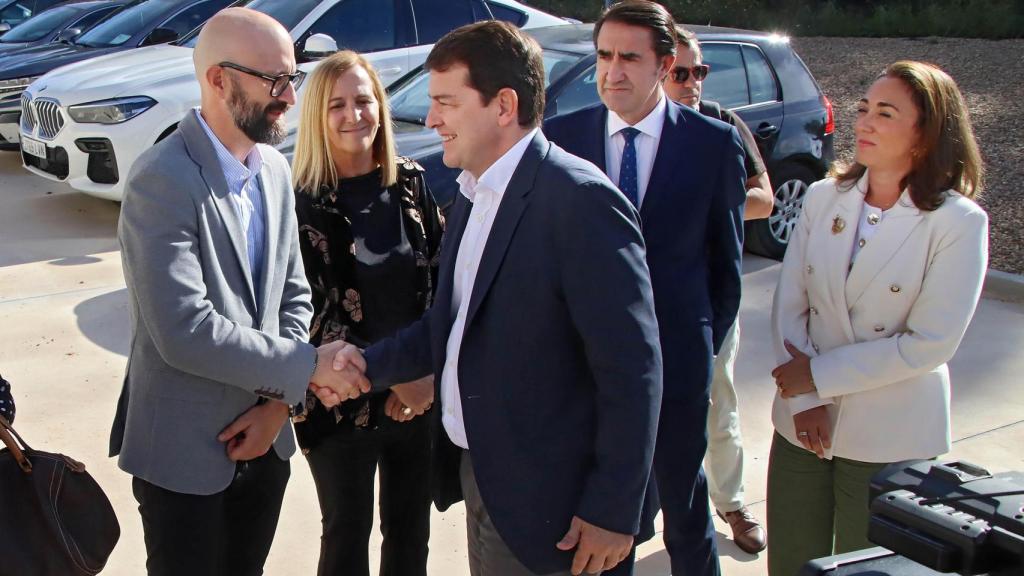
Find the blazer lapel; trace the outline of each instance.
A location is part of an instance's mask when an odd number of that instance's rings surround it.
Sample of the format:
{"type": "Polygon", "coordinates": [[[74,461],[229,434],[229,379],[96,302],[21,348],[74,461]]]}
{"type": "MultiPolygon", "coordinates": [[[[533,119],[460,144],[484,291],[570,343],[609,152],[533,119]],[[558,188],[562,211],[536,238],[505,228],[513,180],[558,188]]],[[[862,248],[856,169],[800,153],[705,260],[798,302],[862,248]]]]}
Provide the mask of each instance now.
{"type": "Polygon", "coordinates": [[[239,217],[232,202],[224,175],[212,143],[191,111],[179,125],[191,157],[199,165],[201,175],[213,196],[214,202],[225,228],[228,239],[233,248],[239,269],[249,289],[246,300],[255,316],[257,310],[253,280],[249,269],[246,245],[246,236],[239,217]]]}
{"type": "Polygon", "coordinates": [[[270,164],[265,162],[258,177],[261,188],[264,205],[264,247],[260,292],[260,307],[258,311],[261,327],[263,324],[269,307],[270,289],[274,277],[278,251],[278,237],[280,226],[280,214],[283,206],[281,196],[282,191],[272,187],[274,180],[270,164]]]}
{"type": "MultiPolygon", "coordinates": [[[[827,294],[835,299],[834,310],[847,311],[846,286],[852,249],[857,233],[857,226],[864,198],[859,183],[848,190],[838,192],[838,200],[835,204],[835,211],[821,224],[829,229],[819,234],[825,247],[826,263],[827,294]]],[[[843,330],[850,343],[854,342],[855,338],[851,322],[847,314],[839,314],[843,330]]]]}
{"type": "Polygon", "coordinates": [[[649,215],[654,213],[658,203],[675,189],[675,180],[672,174],[677,173],[678,163],[678,158],[685,153],[685,143],[684,138],[686,131],[678,129],[678,125],[685,123],[685,119],[673,103],[668,102],[664,124],[650,178],[639,210],[641,217],[641,221],[646,221],[649,215]]]}
{"type": "Polygon", "coordinates": [[[526,150],[508,185],[501,201],[481,257],[470,301],[465,326],[469,326],[488,291],[499,269],[518,223],[528,202],[528,194],[532,190],[536,174],[541,162],[547,155],[550,144],[539,130],[526,150]]]}
{"type": "Polygon", "coordinates": [[[845,288],[845,293],[848,307],[852,308],[858,301],[868,286],[895,254],[922,220],[921,211],[915,206],[905,190],[898,201],[884,216],[875,234],[860,251],[850,271],[845,288]]]}

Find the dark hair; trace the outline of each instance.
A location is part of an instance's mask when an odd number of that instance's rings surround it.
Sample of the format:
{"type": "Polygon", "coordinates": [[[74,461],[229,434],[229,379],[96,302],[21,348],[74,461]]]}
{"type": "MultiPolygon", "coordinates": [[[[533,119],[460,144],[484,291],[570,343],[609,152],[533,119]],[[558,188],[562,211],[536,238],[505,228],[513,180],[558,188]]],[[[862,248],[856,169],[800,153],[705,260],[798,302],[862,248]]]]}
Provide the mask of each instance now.
{"type": "Polygon", "coordinates": [[[646,28],[651,31],[654,51],[659,58],[676,53],[676,24],[671,14],[660,4],[646,0],[625,0],[611,6],[606,10],[595,24],[593,31],[593,40],[596,48],[598,36],[602,27],[605,22],[616,22],[628,25],[646,28]]]}
{"type": "MultiPolygon", "coordinates": [[[[913,61],[899,61],[890,65],[878,78],[888,77],[900,80],[909,88],[918,113],[919,140],[914,150],[910,172],[904,177],[900,187],[908,188],[911,198],[918,209],[928,211],[938,208],[945,200],[945,191],[952,189],[969,198],[975,198],[981,191],[983,168],[979,150],[969,118],[966,103],[954,80],[945,72],[934,65],[913,61]]],[[[867,167],[855,162],[848,165],[837,165],[832,175],[841,183],[852,185],[865,173],[867,167]]]]}
{"type": "Polygon", "coordinates": [[[698,61],[702,59],[702,53],[698,38],[694,33],[680,25],[675,25],[675,31],[677,38],[677,43],[681,45],[686,45],[688,49],[694,53],[698,61]]]}
{"type": "Polygon", "coordinates": [[[444,71],[455,65],[462,64],[468,68],[469,86],[481,94],[484,105],[488,105],[501,89],[510,88],[517,94],[519,104],[518,122],[521,127],[537,126],[542,118],[545,105],[545,91],[544,68],[541,48],[535,40],[508,22],[490,20],[466,25],[449,32],[436,43],[427,58],[423,68],[429,71],[444,71]]]}

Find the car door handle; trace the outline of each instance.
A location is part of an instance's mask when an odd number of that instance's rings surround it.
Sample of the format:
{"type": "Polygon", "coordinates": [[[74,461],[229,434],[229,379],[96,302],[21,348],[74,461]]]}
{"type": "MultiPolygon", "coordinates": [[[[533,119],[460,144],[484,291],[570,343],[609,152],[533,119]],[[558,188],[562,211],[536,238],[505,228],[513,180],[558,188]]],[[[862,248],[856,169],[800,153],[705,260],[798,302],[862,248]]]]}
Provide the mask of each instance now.
{"type": "Polygon", "coordinates": [[[396,74],[401,72],[402,68],[399,66],[395,66],[395,67],[379,69],[377,71],[379,75],[383,75],[396,74]]]}
{"type": "Polygon", "coordinates": [[[759,137],[764,138],[768,138],[772,136],[778,132],[778,128],[774,125],[767,123],[763,123],[758,126],[755,132],[759,137]]]}

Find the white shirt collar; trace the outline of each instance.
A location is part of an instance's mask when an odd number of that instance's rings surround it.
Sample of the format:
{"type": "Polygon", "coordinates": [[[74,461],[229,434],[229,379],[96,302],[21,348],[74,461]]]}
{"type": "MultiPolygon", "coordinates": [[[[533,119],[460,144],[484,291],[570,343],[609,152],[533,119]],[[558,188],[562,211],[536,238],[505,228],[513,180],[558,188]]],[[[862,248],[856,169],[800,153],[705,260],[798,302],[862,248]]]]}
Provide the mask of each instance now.
{"type": "Polygon", "coordinates": [[[208,125],[200,112],[200,108],[196,107],[193,110],[200,124],[212,143],[230,191],[235,194],[240,194],[246,182],[254,175],[259,173],[263,166],[263,158],[258,145],[254,145],[245,160],[244,164],[232,155],[208,125]]]}
{"type": "Polygon", "coordinates": [[[469,171],[465,170],[458,176],[457,181],[460,186],[460,192],[472,202],[475,198],[479,188],[483,188],[494,192],[500,200],[504,193],[510,180],[522,158],[529,144],[533,139],[539,129],[535,128],[524,136],[484,172],[478,180],[469,171]]]}
{"type": "MultiPolygon", "coordinates": [[[[642,133],[655,138],[659,138],[663,128],[667,105],[666,95],[662,94],[653,110],[644,118],[631,127],[638,129],[642,133]]],[[[607,129],[607,133],[609,137],[613,136],[623,129],[631,126],[616,113],[610,110],[608,114],[607,129]]]]}

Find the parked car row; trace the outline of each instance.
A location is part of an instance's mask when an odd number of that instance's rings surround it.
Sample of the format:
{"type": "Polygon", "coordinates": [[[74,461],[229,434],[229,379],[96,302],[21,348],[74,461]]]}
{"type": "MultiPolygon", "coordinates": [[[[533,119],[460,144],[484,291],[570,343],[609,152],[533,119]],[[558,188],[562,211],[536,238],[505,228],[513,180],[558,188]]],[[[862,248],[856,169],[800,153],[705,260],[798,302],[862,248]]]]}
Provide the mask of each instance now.
{"type": "MultiPolygon", "coordinates": [[[[0,149],[20,149],[24,168],[40,176],[64,182],[85,193],[117,201],[122,197],[125,175],[141,152],[173,131],[184,114],[199,103],[199,87],[194,74],[191,54],[202,23],[232,0],[75,0],[45,11],[0,37],[0,149]]],[[[294,42],[299,70],[308,74],[322,58],[341,47],[363,52],[390,87],[399,151],[426,166],[428,181],[442,207],[450,203],[455,194],[454,171],[442,165],[439,137],[424,124],[429,104],[426,74],[420,67],[433,43],[449,30],[469,22],[493,18],[505,19],[529,30],[543,46],[548,85],[546,119],[598,103],[591,25],[574,24],[510,0],[244,0],[236,2],[272,16],[287,28],[294,42]]],[[[702,46],[704,60],[714,71],[704,83],[704,96],[736,111],[755,135],[776,188],[776,207],[770,218],[747,224],[748,249],[778,259],[784,252],[808,184],[822,177],[833,157],[831,106],[784,36],[716,27],[694,27],[702,46]]],[[[299,109],[296,105],[285,115],[290,134],[279,147],[289,157],[293,149],[299,109]]],[[[305,87],[300,83],[297,96],[301,100],[305,87]]]]}
{"type": "MultiPolygon", "coordinates": [[[[98,57],[82,60],[34,80],[19,97],[20,142],[24,166],[33,173],[49,179],[64,181],[81,192],[118,201],[123,193],[123,177],[143,150],[171,133],[188,109],[199,105],[200,96],[191,56],[201,22],[228,3],[224,0],[137,0],[137,4],[81,36],[85,39],[130,10],[140,10],[155,3],[187,3],[196,9],[218,2],[184,36],[169,44],[106,52],[98,57]]],[[[253,0],[245,5],[274,17],[288,29],[293,39],[300,71],[310,72],[318,60],[342,46],[363,52],[379,71],[385,83],[395,80],[424,61],[432,43],[450,29],[477,20],[501,17],[526,27],[546,26],[568,22],[510,0],[253,0]]],[[[285,117],[292,134],[298,122],[298,107],[294,107],[285,117]]],[[[168,29],[168,23],[151,22],[149,30],[168,29]]],[[[0,134],[10,130],[0,126],[0,134]]],[[[26,71],[18,75],[31,78],[26,71]]]]}

